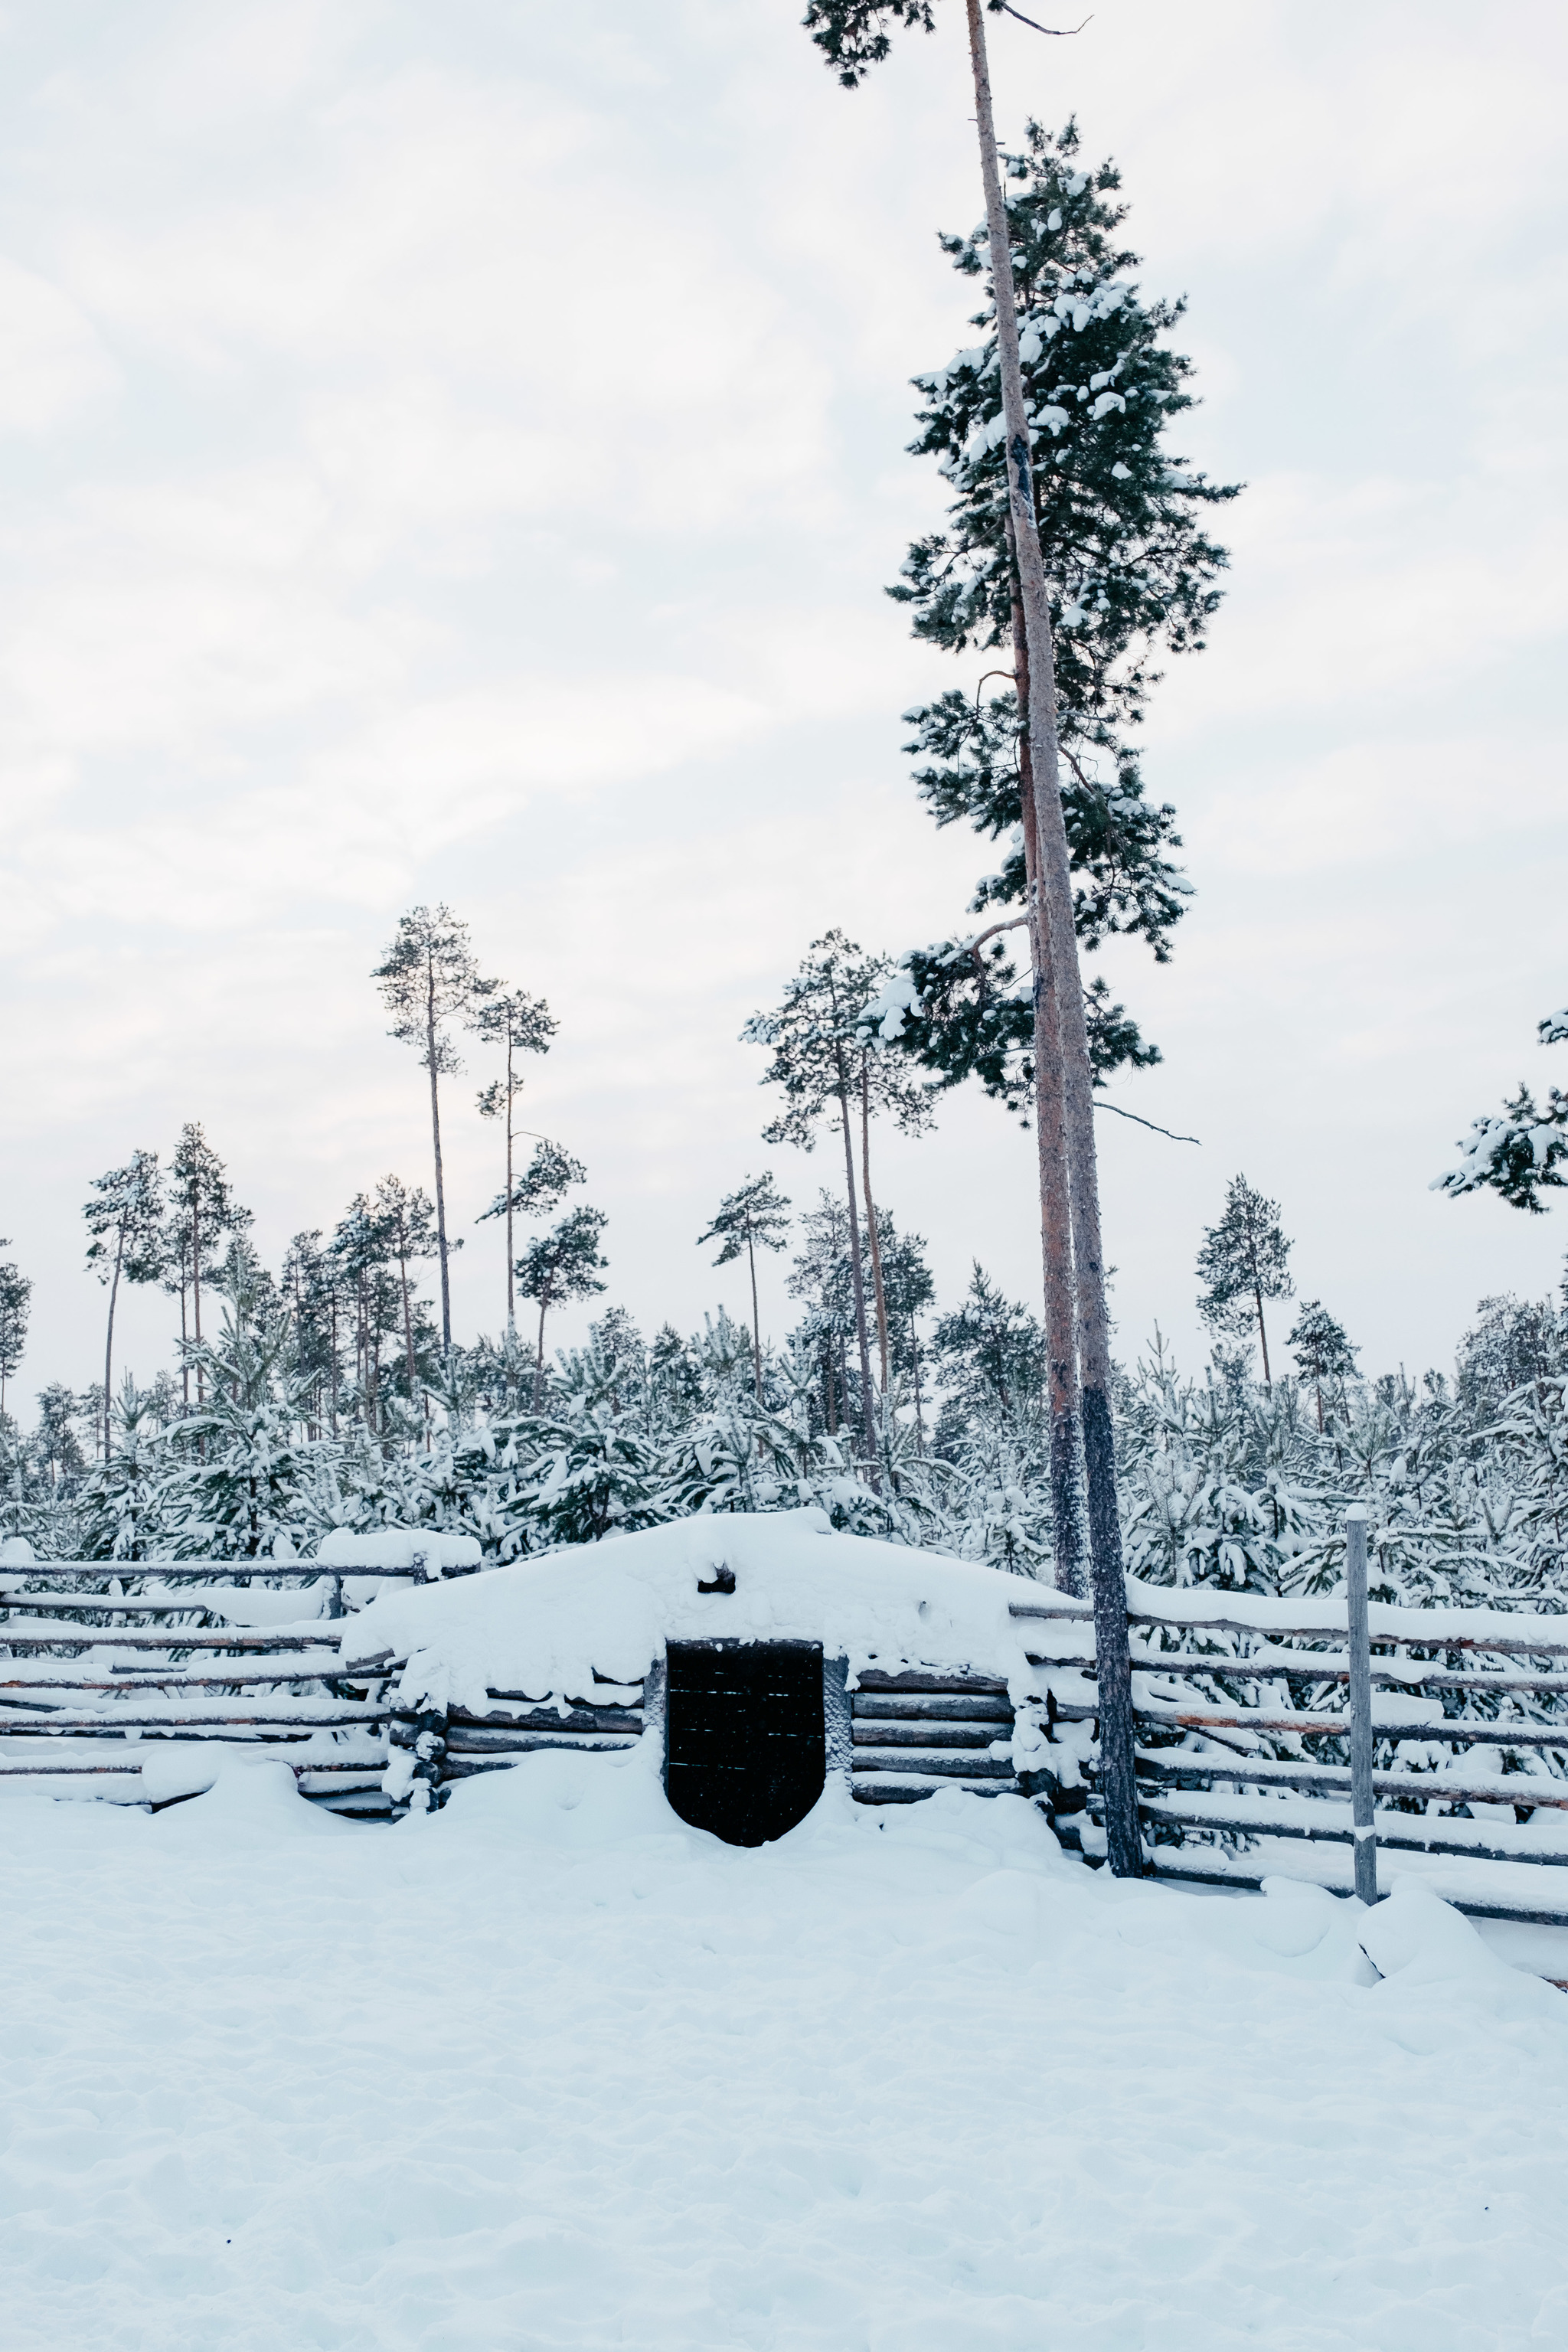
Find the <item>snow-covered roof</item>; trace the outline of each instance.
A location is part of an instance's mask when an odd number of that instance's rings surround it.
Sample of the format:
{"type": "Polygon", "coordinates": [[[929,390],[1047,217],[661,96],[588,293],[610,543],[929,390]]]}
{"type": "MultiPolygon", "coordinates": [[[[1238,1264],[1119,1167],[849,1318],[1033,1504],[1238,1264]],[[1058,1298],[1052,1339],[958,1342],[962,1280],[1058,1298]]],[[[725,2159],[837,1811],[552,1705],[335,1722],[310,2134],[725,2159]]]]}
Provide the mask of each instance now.
{"type": "Polygon", "coordinates": [[[1020,1698],[1036,1687],[1024,1649],[1027,1627],[1010,1619],[1009,1601],[1035,1590],[1015,1576],[950,1557],[835,1532],[821,1510],[700,1516],[450,1582],[384,1593],[357,1618],[344,1639],[344,1663],[406,1657],[403,1702],[483,1708],[487,1689],[522,1693],[536,1700],[581,1698],[608,1685],[627,1696],[671,1642],[809,1640],[858,1669],[970,1668],[1004,1679],[1020,1698]],[[700,1591],[723,1567],[733,1576],[734,1591],[700,1591]]]}

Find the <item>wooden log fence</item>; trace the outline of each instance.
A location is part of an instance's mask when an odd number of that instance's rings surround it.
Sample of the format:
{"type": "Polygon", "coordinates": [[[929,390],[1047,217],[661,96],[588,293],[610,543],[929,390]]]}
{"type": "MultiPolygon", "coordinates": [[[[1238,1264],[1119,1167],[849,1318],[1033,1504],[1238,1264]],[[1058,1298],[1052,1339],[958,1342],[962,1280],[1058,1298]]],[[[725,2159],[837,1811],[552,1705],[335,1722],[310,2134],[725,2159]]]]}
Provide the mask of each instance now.
{"type": "MultiPolygon", "coordinates": [[[[1342,1601],[1305,1605],[1215,1601],[1185,1590],[1164,1605],[1147,1586],[1134,1587],[1130,1603],[1140,1822],[1156,1840],[1148,1857],[1156,1875],[1243,1887],[1260,1883],[1247,1850],[1264,1839],[1352,1847],[1353,1888],[1364,1901],[1378,1899],[1377,1851],[1487,1865],[1452,1898],[1472,1916],[1568,1925],[1568,1882],[1555,1909],[1484,1883],[1495,1864],[1568,1865],[1568,1819],[1560,1838],[1540,1835],[1544,1818],[1568,1814],[1568,1720],[1513,1712],[1514,1705],[1568,1697],[1568,1672],[1542,1670],[1542,1662],[1568,1658],[1568,1617],[1424,1610],[1369,1604],[1366,1585],[1369,1526],[1364,1506],[1346,1512],[1346,1586],[1342,1601]],[[1542,1815],[1533,1830],[1429,1811],[1433,1805],[1513,1809],[1519,1820],[1542,1815]],[[1478,1747],[1542,1765],[1494,1772],[1466,1766],[1461,1757],[1478,1747]],[[1189,1699],[1159,1685],[1202,1677],[1239,1696],[1189,1699]],[[1401,1748],[1447,1749],[1441,1770],[1402,1763],[1401,1748]],[[1349,1748],[1349,1762],[1316,1759],[1301,1744],[1327,1738],[1349,1748]],[[1497,1713],[1442,1714],[1442,1696],[1496,1704],[1497,1713]],[[1280,1708],[1277,1685],[1340,1703],[1280,1708]],[[1392,1692],[1435,1703],[1407,1720],[1388,1706],[1392,1692]],[[1193,1650],[1193,1637],[1239,1638],[1247,1649],[1193,1650]],[[1464,1658],[1485,1655],[1506,1663],[1466,1670],[1464,1658]],[[1232,1851],[1191,1840],[1231,1840],[1232,1851]],[[1264,1753],[1278,1743],[1296,1753],[1264,1753]]],[[[1043,1675],[1094,1677],[1095,1654],[1077,1631],[1091,1615],[1087,1607],[1044,1599],[1014,1603],[1011,1614],[1032,1626],[1063,1625],[1060,1648],[1031,1640],[1029,1661],[1043,1675]]],[[[1053,1721],[1080,1722],[1095,1714],[1093,1703],[1065,1695],[1051,1701],[1053,1721]]],[[[1104,1810],[1091,1791],[1090,1818],[1104,1810]]]]}
{"type": "MultiPolygon", "coordinates": [[[[1493,1820],[1430,1814],[1433,1802],[1568,1817],[1568,1777],[1543,1769],[1549,1756],[1568,1767],[1568,1732],[1538,1711],[1567,1692],[1568,1619],[1368,1607],[1364,1585],[1368,1521],[1352,1511],[1346,1523],[1347,1583],[1343,1601],[1290,1606],[1133,1588],[1129,1606],[1140,1818],[1156,1875],[1238,1886],[1258,1883],[1245,1866],[1258,1839],[1352,1847],[1357,1892],[1376,1899],[1378,1850],[1477,1865],[1568,1866],[1568,1818],[1558,1840],[1493,1820]],[[1460,1761],[1476,1747],[1543,1761],[1534,1769],[1489,1772],[1460,1761]],[[1398,1756],[1401,1746],[1447,1748],[1443,1770],[1411,1769],[1398,1756]],[[1410,1721],[1389,1708],[1394,1692],[1437,1702],[1410,1721]],[[1445,1716],[1442,1696],[1507,1711],[1445,1716]],[[1302,1746],[1329,1738],[1350,1761],[1319,1759],[1302,1746]],[[1169,1687],[1202,1679],[1230,1696],[1216,1698],[1169,1687]],[[1193,1648],[1214,1636],[1246,1647],[1193,1648]]],[[[602,1683],[565,1702],[492,1689],[483,1708],[408,1709],[392,1696],[403,1661],[389,1651],[344,1658],[341,1621],[250,1627],[222,1622],[222,1602],[252,1584],[328,1586],[328,1610],[345,1609],[344,1580],[427,1579],[431,1568],[419,1555],[399,1569],[262,1561],[8,1563],[0,1570],[0,1780],[131,1782],[166,1740],[228,1738],[252,1753],[357,1732],[361,1752],[300,1759],[298,1784],[313,1801],[371,1817],[439,1804],[448,1783],[552,1749],[609,1755],[632,1746],[658,1712],[645,1715],[641,1687],[602,1683]],[[143,1752],[84,1756],[131,1732],[143,1752]]],[[[917,1801],[943,1788],[1037,1796],[1072,1839],[1073,1775],[1015,1769],[1015,1713],[1005,1680],[973,1671],[861,1671],[845,1699],[844,1759],[856,1801],[875,1805],[917,1801]]],[[[1098,1720],[1092,1610],[1085,1602],[1021,1593],[1010,1613],[1026,1628],[1026,1657],[1048,1691],[1046,1729],[1098,1720]]],[[[1465,1885],[1457,1900],[1472,1916],[1568,1922],[1568,1893],[1557,1909],[1465,1885]]],[[[1103,1811],[1091,1789],[1086,1818],[1103,1811]]]]}
{"type": "MultiPolygon", "coordinates": [[[[333,1810],[374,1819],[400,1810],[382,1790],[390,1751],[389,1666],[373,1664],[339,1677],[346,1582],[426,1581],[442,1574],[437,1558],[414,1546],[407,1564],[358,1566],[316,1561],[240,1560],[5,1562],[0,1565],[0,1780],[39,1783],[145,1783],[143,1763],[161,1764],[168,1754],[163,1741],[220,1743],[247,1753],[288,1753],[322,1735],[360,1734],[338,1757],[314,1751],[292,1766],[301,1794],[333,1810]],[[236,1606],[258,1583],[283,1591],[304,1584],[325,1614],[281,1627],[225,1623],[225,1604],[236,1606]]],[[[157,1809],[177,1797],[147,1800],[157,1809]]]]}

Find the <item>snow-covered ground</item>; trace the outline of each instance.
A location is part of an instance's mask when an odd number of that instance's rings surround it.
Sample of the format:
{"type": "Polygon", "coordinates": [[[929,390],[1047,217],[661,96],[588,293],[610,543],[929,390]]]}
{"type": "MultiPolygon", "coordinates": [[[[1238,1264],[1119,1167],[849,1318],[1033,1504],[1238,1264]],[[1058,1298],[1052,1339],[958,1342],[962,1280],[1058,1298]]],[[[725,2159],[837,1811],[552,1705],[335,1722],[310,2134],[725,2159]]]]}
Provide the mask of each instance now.
{"type": "Polygon", "coordinates": [[[757,2352],[1448,2352],[1568,2344],[1568,1998],[1502,1964],[1458,1916],[1409,1885],[1373,1913],[1303,1886],[1249,1899],[1114,1884],[1066,1859],[1025,1802],[947,1793],[916,1808],[857,1809],[835,1788],[797,1832],[760,1852],[727,1849],[668,1811],[647,1744],[620,1759],[540,1755],[521,1770],[460,1785],[444,1813],[391,1829],[347,1823],[305,1806],[280,1764],[232,1762],[211,1793],[157,1815],[26,1795],[0,1808],[6,1897],[0,2307],[8,2347],[125,2347],[125,2352],[549,2352],[549,2347],[757,2347],[757,2352]]]}

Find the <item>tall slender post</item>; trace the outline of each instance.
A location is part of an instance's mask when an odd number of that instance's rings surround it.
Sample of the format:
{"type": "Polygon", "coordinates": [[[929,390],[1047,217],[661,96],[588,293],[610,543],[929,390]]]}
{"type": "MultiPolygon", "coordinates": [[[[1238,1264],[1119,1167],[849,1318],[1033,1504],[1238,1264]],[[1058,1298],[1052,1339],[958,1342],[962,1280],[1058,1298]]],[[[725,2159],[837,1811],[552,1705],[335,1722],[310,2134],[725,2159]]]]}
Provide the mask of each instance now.
{"type": "Polygon", "coordinates": [[[1368,1516],[1365,1505],[1352,1504],[1346,1514],[1346,1584],[1348,1614],[1352,1822],[1354,1840],[1354,1893],[1369,1906],[1378,1901],[1373,1789],[1373,1742],[1367,1588],[1368,1516]]]}

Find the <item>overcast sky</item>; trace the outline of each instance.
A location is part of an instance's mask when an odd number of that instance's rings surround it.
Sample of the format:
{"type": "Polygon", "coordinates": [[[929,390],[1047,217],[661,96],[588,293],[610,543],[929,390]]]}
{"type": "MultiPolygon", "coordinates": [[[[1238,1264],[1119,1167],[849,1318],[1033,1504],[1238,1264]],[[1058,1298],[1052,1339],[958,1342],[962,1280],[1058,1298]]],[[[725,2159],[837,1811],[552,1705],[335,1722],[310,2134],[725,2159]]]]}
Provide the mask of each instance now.
{"type": "MultiPolygon", "coordinates": [[[[384,0],[26,0],[0,13],[0,722],[5,782],[3,1233],[37,1287],[23,1393],[100,1365],[102,1295],[81,1264],[90,1177],[197,1118],[228,1162],[268,1259],[388,1171],[429,1182],[424,1082],[366,977],[410,903],[450,900],[489,970],[550,999],[561,1028],[522,1116],[580,1154],[610,1222],[611,1291],[650,1328],[743,1296],[692,1244],[721,1194],[769,1162],[800,1205],[833,1179],[833,1160],[763,1147],[760,1057],[737,1034],[828,925],[886,950],[952,931],[988,848],[931,827],[908,786],[900,712],[985,667],[915,648],[882,586],[940,509],[931,468],[910,457],[911,376],[967,342],[973,295],[934,241],[981,215],[958,0],[853,97],[837,89],[796,24],[801,0],[444,0],[438,8],[384,0]]],[[[1428,1192],[1467,1124],[1520,1079],[1564,1078],[1533,1024],[1563,1001],[1563,11],[1422,0],[1101,0],[1074,42],[992,25],[1001,135],[1078,113],[1088,155],[1121,164],[1144,291],[1184,295],[1203,404],[1174,446],[1247,494],[1226,517],[1234,572],[1208,654],[1173,669],[1148,727],[1147,782],[1178,805],[1195,898],[1168,969],[1129,950],[1108,968],[1166,1062],[1116,1082],[1114,1099],[1202,1145],[1099,1122],[1121,1348],[1131,1357],[1159,1324],[1196,1369],[1194,1253],[1237,1169],[1281,1202],[1299,1286],[1342,1318],[1371,1370],[1447,1362],[1479,1295],[1557,1282],[1568,1222],[1428,1192]]],[[[1038,1291],[1030,1141],[984,1101],[953,1097],[929,1140],[881,1147],[878,1192],[929,1241],[945,1301],[976,1258],[1031,1303],[1038,1291]]],[[[499,1327],[504,1285],[499,1228],[470,1222],[500,1181],[479,1055],[447,1092],[458,1335],[499,1327]]],[[[132,1304],[128,1358],[145,1379],[165,1360],[173,1317],[155,1293],[132,1304]]],[[[795,1312],[769,1275],[773,1329],[795,1312]]]]}

